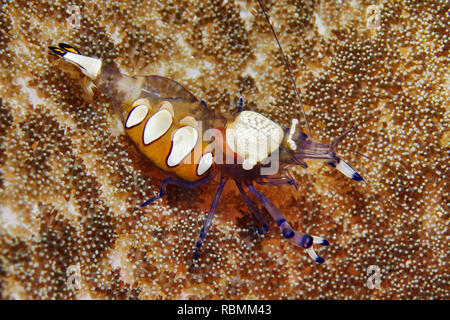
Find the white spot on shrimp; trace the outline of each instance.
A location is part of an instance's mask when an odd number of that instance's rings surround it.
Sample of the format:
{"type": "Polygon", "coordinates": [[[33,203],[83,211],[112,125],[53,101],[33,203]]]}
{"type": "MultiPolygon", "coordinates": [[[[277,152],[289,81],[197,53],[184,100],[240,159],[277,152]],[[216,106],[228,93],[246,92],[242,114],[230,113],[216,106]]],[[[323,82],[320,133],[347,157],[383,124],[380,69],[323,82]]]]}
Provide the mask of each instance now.
{"type": "Polygon", "coordinates": [[[170,127],[173,121],[171,113],[167,110],[164,109],[159,111],[152,116],[147,122],[144,129],[143,136],[143,141],[145,145],[147,145],[164,135],[170,127]]]}
{"type": "Polygon", "coordinates": [[[202,175],[212,166],[213,162],[213,156],[211,152],[208,152],[203,155],[200,160],[197,167],[197,175],[201,176],[202,175]]]}
{"type": "Polygon", "coordinates": [[[195,128],[188,126],[184,126],[175,131],[172,140],[172,148],[168,158],[167,159],[167,164],[169,167],[173,167],[179,164],[193,149],[197,143],[198,137],[198,132],[195,128]]]}
{"type": "Polygon", "coordinates": [[[132,109],[132,110],[129,114],[127,119],[126,122],[126,128],[131,128],[139,124],[144,120],[147,115],[148,111],[148,107],[143,104],[141,104],[132,109]]]}

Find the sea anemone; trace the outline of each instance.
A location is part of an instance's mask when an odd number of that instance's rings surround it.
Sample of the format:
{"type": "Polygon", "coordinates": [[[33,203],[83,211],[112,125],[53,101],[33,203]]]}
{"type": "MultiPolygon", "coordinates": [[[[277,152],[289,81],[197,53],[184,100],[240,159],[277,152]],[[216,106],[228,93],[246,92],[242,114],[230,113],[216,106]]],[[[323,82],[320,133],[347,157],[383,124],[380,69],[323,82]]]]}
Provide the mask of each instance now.
{"type": "Polygon", "coordinates": [[[235,112],[237,98],[244,97],[245,109],[254,110],[287,127],[299,108],[285,65],[268,26],[255,0],[221,1],[166,0],[162,1],[5,1],[0,14],[0,297],[4,299],[267,299],[449,299],[448,251],[449,193],[449,41],[448,37],[449,1],[290,1],[264,1],[289,62],[304,102],[314,137],[323,142],[331,140],[356,123],[356,127],[338,150],[368,180],[368,185],[355,183],[323,165],[310,164],[309,169],[291,168],[298,186],[262,188],[296,228],[329,239],[330,246],[319,250],[328,262],[319,266],[283,239],[274,224],[265,236],[256,234],[252,217],[234,185],[227,186],[199,260],[193,261],[194,244],[215,191],[215,182],[192,190],[169,188],[168,198],[141,209],[138,205],[155,194],[164,175],[135,150],[105,99],[77,69],[48,55],[47,46],[62,42],[69,43],[88,55],[100,57],[130,74],[157,74],[177,80],[219,114],[235,112]],[[380,283],[371,287],[369,266],[378,266],[380,283]],[[370,5],[377,5],[379,16],[371,17],[370,5]]]}

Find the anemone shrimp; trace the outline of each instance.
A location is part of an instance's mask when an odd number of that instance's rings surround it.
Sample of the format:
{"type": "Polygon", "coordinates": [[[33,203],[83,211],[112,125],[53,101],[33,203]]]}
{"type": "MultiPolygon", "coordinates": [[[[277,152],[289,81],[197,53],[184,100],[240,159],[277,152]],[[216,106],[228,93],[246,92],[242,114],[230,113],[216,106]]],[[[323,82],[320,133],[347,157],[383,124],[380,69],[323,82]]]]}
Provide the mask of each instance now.
{"type": "Polygon", "coordinates": [[[307,135],[298,127],[299,119],[292,119],[291,127],[285,128],[259,113],[249,110],[243,110],[242,99],[236,113],[220,117],[207,107],[207,103],[196,98],[191,92],[175,81],[158,75],[144,76],[129,76],[121,73],[116,66],[107,64],[100,59],[83,55],[72,46],[60,43],[58,47],[49,47],[52,53],[79,67],[108,98],[113,109],[122,120],[126,132],[140,152],[144,154],[154,165],[171,175],[162,181],[159,193],[143,203],[141,207],[148,205],[161,198],[167,194],[167,185],[173,185],[185,188],[194,188],[209,182],[219,174],[220,181],[205,221],[196,242],[196,249],[194,259],[198,258],[200,250],[210,227],[225,185],[230,179],[234,181],[248,207],[260,225],[258,233],[266,233],[269,229],[269,224],[262,213],[248,195],[248,191],[259,200],[278,226],[284,238],[296,246],[306,249],[307,253],[318,263],[323,263],[324,259],[316,254],[312,244],[325,246],[330,244],[325,239],[294,230],[274,203],[255,188],[255,184],[276,186],[285,185],[296,185],[289,173],[288,166],[299,165],[307,169],[306,159],[322,161],[335,168],[346,176],[358,181],[365,181],[355,170],[335,153],[336,147],[349,132],[351,128],[328,145],[313,141],[305,111],[288,62],[268,16],[260,1],[258,1],[282,54],[300,105],[307,128],[307,135]],[[214,142],[210,143],[212,137],[214,142]]]}

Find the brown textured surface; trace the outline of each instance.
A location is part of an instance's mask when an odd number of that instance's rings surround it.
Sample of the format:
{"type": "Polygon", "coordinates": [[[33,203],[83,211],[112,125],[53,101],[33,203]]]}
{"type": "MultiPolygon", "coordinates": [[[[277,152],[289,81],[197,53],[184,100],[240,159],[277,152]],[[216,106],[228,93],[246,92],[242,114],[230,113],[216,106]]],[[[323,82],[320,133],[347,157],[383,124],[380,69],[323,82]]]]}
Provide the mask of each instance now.
{"type": "Polygon", "coordinates": [[[217,184],[213,183],[192,191],[170,188],[167,198],[142,210],[135,206],[156,193],[164,174],[151,166],[134,150],[102,96],[89,94],[88,82],[76,69],[49,56],[45,47],[63,42],[72,44],[86,54],[99,56],[131,73],[163,75],[178,80],[217,112],[234,112],[234,97],[244,95],[248,108],[258,111],[286,126],[295,115],[296,101],[274,41],[260,12],[246,18],[238,13],[259,7],[252,1],[205,1],[194,5],[194,1],[113,2],[107,7],[99,1],[81,4],[81,30],[68,29],[66,8],[78,0],[51,5],[32,1],[4,2],[0,15],[0,167],[0,297],[7,299],[120,298],[161,299],[190,298],[361,299],[450,298],[448,256],[449,188],[448,1],[383,1],[381,30],[366,30],[365,10],[373,1],[328,1],[265,1],[290,61],[307,110],[315,139],[328,142],[354,123],[361,124],[344,142],[339,152],[369,181],[371,188],[348,179],[323,164],[310,163],[308,170],[295,169],[299,192],[290,187],[261,188],[280,208],[294,227],[328,239],[332,246],[318,250],[328,263],[317,266],[302,249],[295,248],[283,240],[274,223],[266,237],[256,236],[251,226],[255,224],[233,184],[227,186],[198,265],[190,265],[194,244],[217,184]],[[71,290],[66,287],[67,270],[72,264],[81,267],[81,290],[71,290]],[[375,264],[381,268],[381,289],[367,289],[367,267],[375,264]],[[328,27],[326,35],[318,33],[315,11],[328,27]],[[353,156],[347,149],[357,150],[369,156],[373,161],[353,156]],[[199,78],[188,78],[187,68],[199,68],[199,78]]]}

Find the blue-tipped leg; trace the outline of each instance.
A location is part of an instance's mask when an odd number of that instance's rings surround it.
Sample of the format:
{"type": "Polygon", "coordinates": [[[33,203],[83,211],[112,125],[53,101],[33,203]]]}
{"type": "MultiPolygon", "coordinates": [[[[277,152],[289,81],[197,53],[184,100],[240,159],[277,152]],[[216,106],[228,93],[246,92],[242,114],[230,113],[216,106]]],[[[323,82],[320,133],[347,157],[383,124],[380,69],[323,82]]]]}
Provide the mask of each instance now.
{"type": "Polygon", "coordinates": [[[354,174],[353,172],[352,179],[358,181],[362,181],[364,180],[356,171],[354,174]]]}
{"type": "Polygon", "coordinates": [[[154,196],[151,198],[147,200],[143,203],[139,206],[141,207],[144,207],[150,204],[159,199],[165,195],[166,195],[166,192],[160,191],[160,193],[158,195],[154,196]]]}
{"type": "Polygon", "coordinates": [[[314,260],[318,263],[321,264],[325,262],[325,261],[322,257],[318,257],[314,260]]]}
{"type": "Polygon", "coordinates": [[[269,226],[268,224],[264,224],[260,227],[262,228],[257,229],[257,233],[261,235],[267,233],[269,230],[269,226]]]}
{"type": "Polygon", "coordinates": [[[356,171],[356,170],[343,160],[336,156],[335,155],[335,159],[326,163],[329,165],[335,168],[343,174],[348,177],[356,181],[365,181],[356,171]]]}
{"type": "Polygon", "coordinates": [[[283,170],[283,172],[277,175],[273,176],[267,176],[263,177],[255,182],[261,185],[268,185],[277,186],[286,185],[290,185],[294,186],[295,189],[298,190],[298,187],[294,179],[291,174],[288,170],[283,170]]]}
{"type": "Polygon", "coordinates": [[[174,185],[179,187],[188,188],[194,188],[199,186],[208,182],[213,178],[214,178],[215,174],[211,175],[209,175],[202,178],[196,181],[192,182],[187,181],[172,177],[165,178],[162,182],[160,186],[160,190],[159,194],[154,196],[150,199],[141,204],[140,207],[143,207],[148,205],[161,198],[167,194],[167,193],[166,189],[168,185],[174,185]]]}
{"type": "Polygon", "coordinates": [[[261,227],[257,230],[258,234],[264,234],[268,232],[269,228],[269,226],[266,220],[260,211],[251,200],[247,195],[243,189],[242,186],[241,182],[235,179],[236,186],[237,186],[247,205],[250,210],[258,221],[261,227]]]}
{"type": "Polygon", "coordinates": [[[226,183],[228,179],[228,178],[222,176],[219,185],[218,189],[215,195],[207,216],[198,238],[196,242],[196,249],[194,255],[194,260],[198,259],[200,248],[201,248],[205,238],[211,225],[212,220],[215,212],[218,205],[221,194],[226,183]]]}
{"type": "Polygon", "coordinates": [[[293,179],[281,177],[281,178],[272,179],[268,178],[264,178],[256,182],[259,183],[257,184],[264,185],[278,186],[285,185],[292,185],[297,191],[297,186],[294,180],[293,179]]]}
{"type": "Polygon", "coordinates": [[[329,244],[330,243],[326,240],[320,237],[314,236],[312,236],[313,242],[314,244],[318,244],[324,246],[328,246],[329,244]]]}
{"type": "Polygon", "coordinates": [[[275,221],[279,227],[283,235],[288,241],[297,246],[304,248],[311,257],[314,260],[319,263],[323,263],[324,259],[318,256],[315,252],[313,248],[313,244],[326,245],[330,244],[325,239],[300,232],[296,231],[291,227],[277,207],[266,197],[262,194],[256,190],[252,184],[246,184],[248,188],[262,203],[266,209],[275,221]]]}

